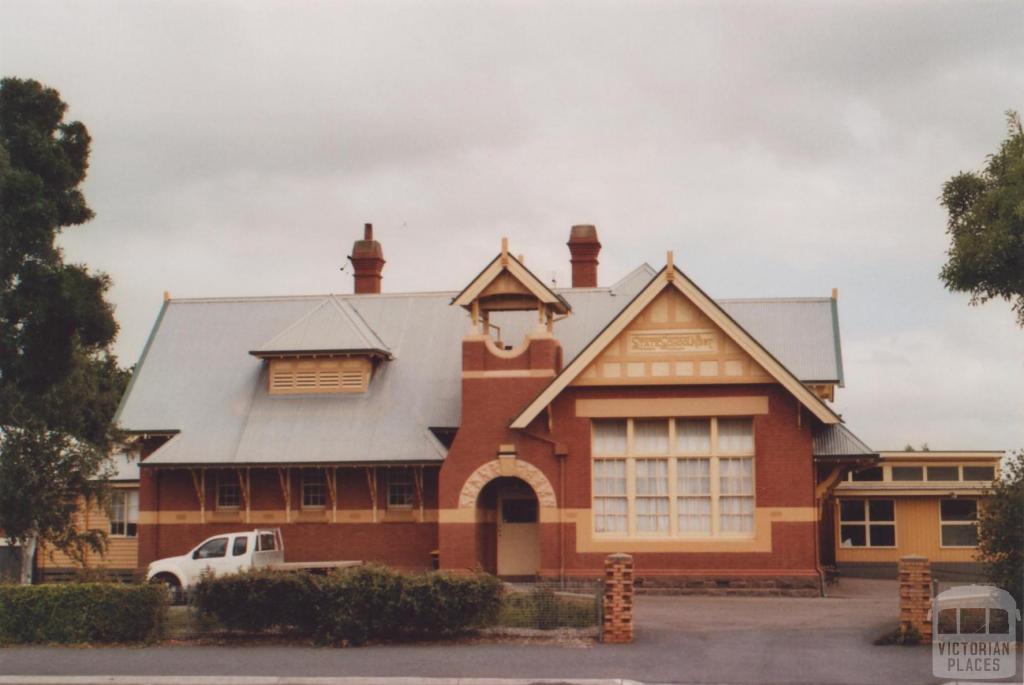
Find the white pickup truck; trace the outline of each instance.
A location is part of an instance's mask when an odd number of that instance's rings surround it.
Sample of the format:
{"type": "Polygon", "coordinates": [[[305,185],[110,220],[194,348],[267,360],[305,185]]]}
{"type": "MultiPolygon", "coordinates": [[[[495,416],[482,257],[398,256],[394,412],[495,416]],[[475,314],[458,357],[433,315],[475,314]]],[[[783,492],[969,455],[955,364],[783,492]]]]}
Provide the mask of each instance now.
{"type": "Polygon", "coordinates": [[[280,529],[258,529],[249,531],[219,534],[208,538],[184,555],[157,560],[150,564],[147,571],[147,580],[164,583],[175,599],[193,586],[204,572],[220,575],[256,568],[265,568],[278,571],[317,571],[324,572],[339,568],[361,565],[361,561],[284,562],[284,546],[280,529]]]}

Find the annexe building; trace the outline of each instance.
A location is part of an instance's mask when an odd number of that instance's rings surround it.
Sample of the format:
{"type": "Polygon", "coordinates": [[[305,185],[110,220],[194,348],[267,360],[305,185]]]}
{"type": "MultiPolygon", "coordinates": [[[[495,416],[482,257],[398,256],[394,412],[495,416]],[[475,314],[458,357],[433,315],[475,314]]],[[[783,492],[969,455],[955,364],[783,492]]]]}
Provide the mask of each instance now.
{"type": "Polygon", "coordinates": [[[381,293],[384,253],[369,224],[353,249],[355,294],[300,297],[166,299],[116,418],[135,437],[142,458],[137,523],[139,565],[186,551],[209,535],[254,527],[280,526],[288,560],[359,559],[405,568],[486,569],[506,577],[596,577],[608,552],[632,552],[640,584],[817,593],[824,560],[834,563],[837,541],[834,491],[852,469],[877,468],[879,455],[854,436],[828,404],[843,381],[836,298],[713,300],[669,259],[658,271],[644,264],[609,287],[597,286],[599,239],[593,226],[573,226],[570,237],[572,288],[549,288],[503,245],[501,250],[461,292],[381,293]]]}

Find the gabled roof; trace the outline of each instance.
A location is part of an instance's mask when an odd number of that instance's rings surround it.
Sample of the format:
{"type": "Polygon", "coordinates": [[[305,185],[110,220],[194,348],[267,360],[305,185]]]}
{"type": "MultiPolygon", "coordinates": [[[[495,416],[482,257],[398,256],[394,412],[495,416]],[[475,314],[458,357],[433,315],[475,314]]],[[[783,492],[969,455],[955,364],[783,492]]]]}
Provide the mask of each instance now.
{"type": "Polygon", "coordinates": [[[332,352],[366,353],[392,358],[390,349],[347,301],[341,300],[332,295],[328,297],[268,341],[250,352],[253,356],[264,357],[332,352]]]}
{"type": "Polygon", "coordinates": [[[552,307],[558,314],[564,314],[571,310],[571,306],[565,298],[553,291],[538,278],[521,262],[515,257],[507,252],[507,245],[503,240],[503,250],[458,294],[452,300],[452,304],[469,308],[473,301],[504,272],[508,273],[541,302],[552,307]]]}
{"type": "Polygon", "coordinates": [[[672,264],[670,252],[668,264],[637,295],[551,382],[510,424],[511,428],[524,429],[574,380],[578,377],[606,346],[611,342],[666,288],[675,287],[744,351],[753,358],[774,378],[824,424],[838,424],[842,420],[812,391],[741,326],[716,302],[672,264]]]}
{"type": "MultiPolygon", "coordinates": [[[[461,342],[467,326],[463,309],[449,306],[455,293],[445,292],[230,298],[171,299],[164,303],[115,419],[128,432],[177,434],[143,464],[358,463],[362,462],[439,461],[446,451],[428,429],[461,425],[461,342]],[[366,394],[268,396],[264,362],[245,353],[261,348],[330,298],[352,309],[394,355],[394,361],[380,365],[366,394]]],[[[805,382],[837,379],[841,360],[834,356],[833,323],[827,298],[813,302],[789,300],[747,300],[736,310],[728,299],[718,303],[805,382]]],[[[555,323],[554,332],[568,360],[583,350],[656,274],[645,263],[610,287],[554,290],[572,306],[572,315],[555,323]]],[[[518,340],[534,326],[532,318],[497,312],[492,319],[510,340],[518,340]]]]}

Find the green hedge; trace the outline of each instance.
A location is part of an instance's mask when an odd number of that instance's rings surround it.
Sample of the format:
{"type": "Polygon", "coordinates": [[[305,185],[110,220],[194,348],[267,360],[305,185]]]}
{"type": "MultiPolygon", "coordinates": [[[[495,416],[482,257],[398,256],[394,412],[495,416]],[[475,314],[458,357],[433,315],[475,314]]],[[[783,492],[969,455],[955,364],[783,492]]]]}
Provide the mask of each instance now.
{"type": "Polygon", "coordinates": [[[0,643],[111,643],[148,642],[160,638],[166,605],[166,592],[158,586],[146,584],[77,583],[29,586],[17,585],[0,585],[0,643]]]}
{"type": "Polygon", "coordinates": [[[420,574],[403,574],[384,567],[372,565],[337,571],[327,576],[296,573],[253,571],[201,580],[192,594],[194,604],[201,613],[214,618],[225,628],[252,633],[281,630],[305,636],[324,644],[361,643],[371,640],[446,636],[493,622],[501,603],[502,586],[496,578],[483,574],[466,576],[435,572],[420,574]]]}

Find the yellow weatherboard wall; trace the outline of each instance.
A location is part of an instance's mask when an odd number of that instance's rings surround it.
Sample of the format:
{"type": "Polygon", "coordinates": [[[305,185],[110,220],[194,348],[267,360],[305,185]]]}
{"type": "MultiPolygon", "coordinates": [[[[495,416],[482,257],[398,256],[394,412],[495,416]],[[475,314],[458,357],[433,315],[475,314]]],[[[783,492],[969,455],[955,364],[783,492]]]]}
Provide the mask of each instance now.
{"type": "MultiPolygon", "coordinates": [[[[916,496],[912,497],[887,497],[880,493],[869,499],[892,499],[894,503],[896,534],[896,548],[843,547],[837,543],[836,558],[837,562],[897,562],[902,556],[913,555],[924,556],[934,562],[976,562],[976,548],[945,548],[940,545],[940,498],[916,496]]],[[[840,541],[839,526],[839,514],[836,510],[835,539],[840,541]]],[[[840,499],[867,499],[860,497],[844,497],[840,499]]]]}
{"type": "MultiPolygon", "coordinates": [[[[108,536],[106,552],[102,555],[88,550],[85,559],[88,568],[135,569],[138,565],[138,537],[108,536]]],[[[38,558],[38,568],[42,571],[53,569],[67,569],[80,567],[78,563],[69,556],[59,551],[41,547],[38,558]]],[[[84,529],[102,530],[109,533],[109,518],[103,509],[94,504],[85,511],[80,510],[75,515],[78,524],[84,529]]]]}

